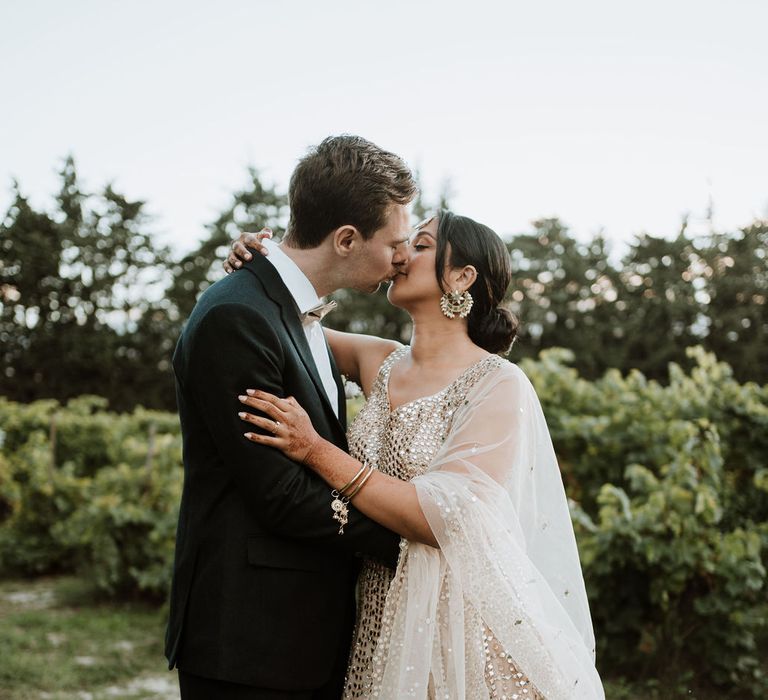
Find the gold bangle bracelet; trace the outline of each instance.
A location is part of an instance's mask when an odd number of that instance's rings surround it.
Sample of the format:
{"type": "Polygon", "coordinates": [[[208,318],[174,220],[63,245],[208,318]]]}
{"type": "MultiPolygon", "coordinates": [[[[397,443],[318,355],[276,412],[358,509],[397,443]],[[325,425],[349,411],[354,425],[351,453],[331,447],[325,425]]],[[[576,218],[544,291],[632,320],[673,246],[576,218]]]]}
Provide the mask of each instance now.
{"type": "Polygon", "coordinates": [[[363,463],[360,469],[357,473],[346,485],[341,488],[336,490],[339,495],[344,495],[344,492],[352,486],[356,482],[366,469],[367,465],[363,463]]]}
{"type": "Polygon", "coordinates": [[[370,477],[374,471],[374,466],[369,466],[368,471],[357,486],[352,493],[349,494],[346,498],[350,501],[362,488],[370,477]]]}

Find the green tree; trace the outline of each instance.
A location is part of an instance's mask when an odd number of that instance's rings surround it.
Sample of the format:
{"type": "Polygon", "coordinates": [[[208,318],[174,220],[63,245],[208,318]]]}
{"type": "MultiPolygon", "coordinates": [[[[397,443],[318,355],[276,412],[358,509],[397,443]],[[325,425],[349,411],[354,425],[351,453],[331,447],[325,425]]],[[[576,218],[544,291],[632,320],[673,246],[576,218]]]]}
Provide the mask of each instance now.
{"type": "Polygon", "coordinates": [[[522,321],[519,339],[511,354],[513,358],[537,356],[542,349],[553,347],[566,347],[574,351],[574,365],[586,377],[598,376],[606,367],[615,366],[622,341],[622,305],[617,303],[618,272],[609,263],[609,250],[604,237],[598,236],[588,243],[579,243],[562,222],[555,218],[534,221],[534,233],[514,237],[508,245],[513,263],[513,279],[507,297],[512,309],[522,321]]]}
{"type": "Polygon", "coordinates": [[[702,254],[702,279],[707,283],[702,285],[702,301],[706,304],[707,320],[707,334],[704,346],[731,364],[737,377],[742,381],[751,380],[766,384],[768,377],[768,221],[757,220],[736,235],[716,234],[702,254]]]}
{"type": "Polygon", "coordinates": [[[670,361],[690,368],[686,348],[700,343],[734,366],[740,380],[768,381],[768,317],[766,303],[768,296],[768,223],[758,220],[738,234],[720,233],[702,238],[689,235],[685,222],[675,239],[668,239],[644,234],[637,236],[618,265],[613,261],[605,239],[599,235],[584,243],[577,241],[557,218],[534,221],[534,233],[515,236],[509,244],[514,273],[507,300],[522,322],[519,339],[510,356],[514,359],[537,356],[544,348],[564,347],[574,351],[574,365],[582,375],[593,379],[609,368],[638,369],[651,378],[667,380],[670,361]]]}
{"type": "Polygon", "coordinates": [[[128,407],[150,391],[157,371],[137,357],[131,335],[142,317],[162,291],[164,264],[169,252],[153,246],[143,202],[129,200],[109,185],[95,195],[82,191],[72,157],[68,157],[61,171],[61,187],[52,213],[35,210],[16,185],[12,204],[0,228],[0,287],[2,294],[0,337],[5,338],[0,393],[25,401],[41,397],[66,398],[84,393],[96,393],[119,398],[118,404],[128,407]]]}
{"type": "Polygon", "coordinates": [[[624,304],[625,316],[622,324],[624,331],[622,353],[616,366],[626,369],[637,368],[650,378],[661,379],[667,378],[668,363],[674,362],[684,367],[691,366],[686,354],[687,348],[701,342],[706,332],[706,308],[697,295],[697,287],[702,284],[701,274],[703,262],[698,250],[687,236],[684,225],[677,238],[670,240],[645,234],[638,236],[623,260],[619,298],[624,304]]]}

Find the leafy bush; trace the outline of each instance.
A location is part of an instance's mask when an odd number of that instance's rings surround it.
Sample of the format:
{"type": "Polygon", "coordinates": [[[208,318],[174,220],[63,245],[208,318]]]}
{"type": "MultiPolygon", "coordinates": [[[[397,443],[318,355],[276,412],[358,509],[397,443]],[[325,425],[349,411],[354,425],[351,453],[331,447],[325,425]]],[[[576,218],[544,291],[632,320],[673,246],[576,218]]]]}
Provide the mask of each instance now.
{"type": "Polygon", "coordinates": [[[571,497],[577,497],[573,512],[597,632],[600,667],[636,678],[661,678],[670,684],[707,681],[761,698],[768,689],[768,670],[765,663],[768,626],[768,508],[768,388],[734,382],[730,369],[698,349],[688,351],[697,364],[688,376],[672,365],[668,387],[647,380],[636,371],[625,378],[612,371],[596,382],[585,382],[564,364],[570,357],[565,351],[546,352],[540,362],[523,364],[539,391],[571,497]]]}
{"type": "Polygon", "coordinates": [[[105,401],[97,397],[80,397],[62,406],[52,400],[23,405],[0,400],[0,425],[3,441],[0,451],[0,570],[10,573],[34,574],[81,570],[103,590],[110,593],[143,593],[163,597],[169,584],[182,475],[178,418],[173,415],[138,409],[131,414],[116,414],[106,411],[105,401]]]}
{"type": "Polygon", "coordinates": [[[164,458],[156,464],[138,468],[125,463],[101,469],[84,487],[84,505],[54,527],[54,536],[64,545],[78,552],[78,565],[100,589],[110,593],[129,593],[137,591],[161,598],[166,594],[171,578],[175,536],[181,491],[180,451],[178,441],[173,435],[163,435],[157,453],[164,458]]]}
{"type": "Polygon", "coordinates": [[[52,534],[52,527],[82,506],[84,495],[84,480],[76,476],[69,465],[59,470],[52,466],[50,445],[46,435],[40,431],[33,431],[24,445],[9,455],[0,454],[0,570],[36,574],[71,570],[74,564],[74,553],[71,547],[62,545],[52,534]]]}

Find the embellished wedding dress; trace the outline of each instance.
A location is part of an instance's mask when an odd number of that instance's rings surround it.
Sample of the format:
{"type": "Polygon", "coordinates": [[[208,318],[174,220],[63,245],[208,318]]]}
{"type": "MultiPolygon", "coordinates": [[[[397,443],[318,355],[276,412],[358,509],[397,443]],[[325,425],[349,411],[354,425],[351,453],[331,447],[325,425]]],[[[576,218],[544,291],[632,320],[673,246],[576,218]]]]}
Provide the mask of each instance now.
{"type": "Polygon", "coordinates": [[[358,614],[343,698],[476,700],[482,698],[570,700],[605,698],[594,663],[594,636],[568,506],[549,434],[534,389],[520,368],[492,354],[474,364],[443,390],[390,410],[388,383],[392,367],[410,351],[407,347],[396,350],[383,362],[368,400],[349,429],[350,454],[387,474],[416,484],[419,503],[441,548],[403,540],[397,571],[367,560],[360,575],[358,614]]]}

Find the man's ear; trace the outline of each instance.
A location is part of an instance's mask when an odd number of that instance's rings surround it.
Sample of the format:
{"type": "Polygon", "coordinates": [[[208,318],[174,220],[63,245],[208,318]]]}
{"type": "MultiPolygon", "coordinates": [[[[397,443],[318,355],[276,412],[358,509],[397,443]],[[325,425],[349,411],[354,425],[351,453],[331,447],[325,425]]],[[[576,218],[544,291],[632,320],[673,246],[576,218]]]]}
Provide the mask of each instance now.
{"type": "Polygon", "coordinates": [[[347,257],[356,251],[361,245],[363,241],[362,234],[353,226],[349,225],[345,225],[334,230],[331,234],[334,252],[341,257],[347,257]]]}

